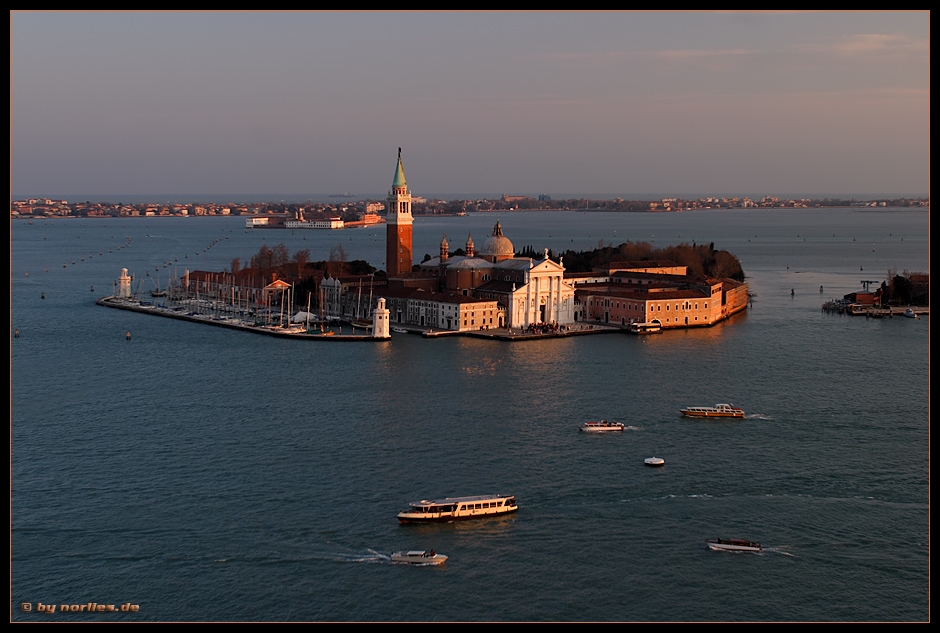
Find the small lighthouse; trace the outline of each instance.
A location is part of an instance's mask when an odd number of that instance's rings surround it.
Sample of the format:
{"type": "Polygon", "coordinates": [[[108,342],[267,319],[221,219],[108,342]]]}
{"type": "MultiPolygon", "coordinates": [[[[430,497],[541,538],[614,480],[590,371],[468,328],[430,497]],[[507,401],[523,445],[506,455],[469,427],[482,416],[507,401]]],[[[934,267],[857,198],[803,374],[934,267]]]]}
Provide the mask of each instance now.
{"type": "Polygon", "coordinates": [[[119,284],[118,297],[126,299],[130,298],[131,292],[131,278],[128,274],[126,268],[122,268],[122,273],[119,279],[119,284]]]}
{"type": "Polygon", "coordinates": [[[390,338],[390,322],[389,318],[390,312],[385,306],[385,298],[379,298],[377,304],[373,317],[373,338],[382,339],[390,338]]]}

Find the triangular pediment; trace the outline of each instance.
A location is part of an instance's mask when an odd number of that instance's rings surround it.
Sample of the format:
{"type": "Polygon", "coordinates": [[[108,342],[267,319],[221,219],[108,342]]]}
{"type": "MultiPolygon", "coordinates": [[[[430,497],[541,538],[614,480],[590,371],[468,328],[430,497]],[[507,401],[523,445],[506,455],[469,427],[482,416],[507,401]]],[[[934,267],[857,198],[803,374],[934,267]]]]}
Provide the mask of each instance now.
{"type": "Polygon", "coordinates": [[[550,259],[545,259],[532,266],[531,272],[542,272],[544,271],[561,272],[565,271],[564,266],[550,259]]]}

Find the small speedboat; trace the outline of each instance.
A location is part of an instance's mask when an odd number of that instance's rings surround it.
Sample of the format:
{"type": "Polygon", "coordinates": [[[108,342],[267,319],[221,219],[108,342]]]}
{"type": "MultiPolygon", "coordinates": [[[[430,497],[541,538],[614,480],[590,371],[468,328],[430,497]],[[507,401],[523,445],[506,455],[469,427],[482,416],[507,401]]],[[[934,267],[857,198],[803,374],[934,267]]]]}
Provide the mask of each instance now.
{"type": "Polygon", "coordinates": [[[624,423],[614,422],[610,422],[606,420],[602,420],[598,422],[586,422],[579,425],[579,430],[585,432],[596,432],[619,431],[623,431],[625,427],[624,423]]]}
{"type": "Polygon", "coordinates": [[[920,317],[915,313],[913,309],[909,308],[908,307],[903,314],[904,317],[916,319],[920,317]]]}
{"type": "Polygon", "coordinates": [[[644,460],[644,463],[649,466],[658,467],[664,465],[664,459],[656,457],[649,457],[644,460]]]}
{"type": "Polygon", "coordinates": [[[440,564],[446,561],[448,557],[442,554],[438,554],[433,551],[420,551],[415,550],[411,551],[397,552],[391,555],[391,561],[396,562],[423,565],[435,565],[440,564]]]}
{"type": "Polygon", "coordinates": [[[706,543],[710,549],[717,551],[737,551],[758,552],[762,551],[762,546],[758,543],[751,542],[741,539],[722,539],[706,539],[706,543]]]}

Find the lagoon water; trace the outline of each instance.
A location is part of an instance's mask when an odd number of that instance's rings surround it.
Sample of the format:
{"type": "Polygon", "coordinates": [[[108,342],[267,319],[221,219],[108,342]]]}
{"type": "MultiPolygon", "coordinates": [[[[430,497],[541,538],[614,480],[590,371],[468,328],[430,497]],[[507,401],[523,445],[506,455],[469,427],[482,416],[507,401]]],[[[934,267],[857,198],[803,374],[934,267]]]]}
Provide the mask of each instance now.
{"type": "MultiPolygon", "coordinates": [[[[244,231],[244,218],[49,219],[11,222],[11,619],[34,621],[794,621],[929,620],[929,318],[873,320],[825,314],[819,306],[893,270],[929,271],[929,210],[860,209],[719,211],[660,214],[521,212],[499,215],[504,234],[521,247],[582,250],[627,241],[711,243],[740,257],[754,298],[747,312],[713,328],[639,337],[615,334],[515,343],[395,335],[389,342],[352,344],[282,340],[96,306],[126,266],[147,288],[187,269],[220,270],[278,242],[322,260],[340,243],[348,256],[383,268],[384,227],[337,231],[244,231]],[[521,510],[508,518],[429,526],[400,526],[394,515],[413,499],[490,493],[515,494],[521,510]],[[716,422],[681,418],[679,407],[732,402],[748,412],[744,420],[716,422]],[[432,548],[451,557],[439,568],[391,564],[393,550],[432,548]],[[711,552],[704,538],[744,538],[765,544],[762,555],[711,552]],[[579,433],[576,424],[601,417],[626,423],[626,432],[596,437],[579,433]],[[118,606],[115,612],[61,612],[62,604],[118,606]],[[643,459],[664,457],[664,468],[646,468],[643,459]]],[[[442,234],[457,249],[470,233],[480,245],[497,215],[416,219],[414,253],[436,255],[442,234]]]]}

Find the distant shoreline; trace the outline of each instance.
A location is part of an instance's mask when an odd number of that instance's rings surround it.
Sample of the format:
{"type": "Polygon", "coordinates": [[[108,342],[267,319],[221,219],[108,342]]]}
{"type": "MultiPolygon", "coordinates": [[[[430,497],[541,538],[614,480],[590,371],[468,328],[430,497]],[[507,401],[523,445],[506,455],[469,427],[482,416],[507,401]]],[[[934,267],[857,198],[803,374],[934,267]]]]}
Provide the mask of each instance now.
{"type": "MultiPolygon", "coordinates": [[[[429,200],[414,204],[413,211],[415,217],[452,217],[475,213],[506,213],[524,211],[544,212],[555,211],[619,213],[668,213],[710,210],[825,209],[854,208],[887,209],[929,208],[929,197],[862,200],[855,198],[794,199],[767,196],[759,199],[710,197],[697,199],[663,198],[658,200],[590,199],[552,199],[548,197],[503,196],[497,199],[429,200]]],[[[30,198],[11,202],[11,218],[60,218],[195,217],[212,216],[271,217],[339,219],[350,225],[373,225],[384,221],[383,204],[368,201],[303,203],[276,202],[176,203],[139,202],[135,204],[68,201],[64,199],[30,198]]]]}

